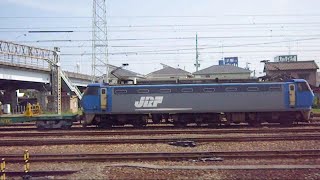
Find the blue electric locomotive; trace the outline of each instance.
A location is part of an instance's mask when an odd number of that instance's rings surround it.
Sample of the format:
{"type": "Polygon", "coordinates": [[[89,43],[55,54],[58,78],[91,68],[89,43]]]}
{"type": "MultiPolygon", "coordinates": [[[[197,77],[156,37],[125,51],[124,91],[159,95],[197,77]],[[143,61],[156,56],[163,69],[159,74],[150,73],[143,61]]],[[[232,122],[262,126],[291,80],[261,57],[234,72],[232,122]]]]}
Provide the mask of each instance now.
{"type": "Polygon", "coordinates": [[[110,127],[113,125],[122,125],[131,124],[138,127],[144,126],[148,123],[160,123],[165,121],[181,127],[191,123],[195,123],[199,125],[206,124],[225,124],[246,122],[255,125],[265,122],[277,122],[283,124],[291,124],[294,122],[305,121],[309,120],[314,95],[307,82],[301,79],[295,79],[288,82],[235,83],[207,84],[180,84],[158,85],[132,85],[110,86],[106,84],[89,84],[82,98],[82,105],[84,112],[84,125],[97,125],[103,127],[110,127]]]}

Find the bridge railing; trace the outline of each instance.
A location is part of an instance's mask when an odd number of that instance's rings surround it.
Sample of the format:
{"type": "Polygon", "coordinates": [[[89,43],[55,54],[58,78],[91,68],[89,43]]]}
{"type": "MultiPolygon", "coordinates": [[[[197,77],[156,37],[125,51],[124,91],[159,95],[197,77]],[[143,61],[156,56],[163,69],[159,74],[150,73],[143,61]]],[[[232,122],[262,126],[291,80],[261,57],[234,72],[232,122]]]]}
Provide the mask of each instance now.
{"type": "Polygon", "coordinates": [[[60,71],[61,78],[62,78],[69,88],[69,89],[75,93],[80,100],[82,99],[82,94],[80,90],[79,90],[77,86],[75,86],[65,74],[63,71],[60,71]]]}
{"type": "Polygon", "coordinates": [[[17,106],[11,108],[11,114],[23,114],[26,110],[26,106],[21,105],[17,105],[17,106]]]}
{"type": "Polygon", "coordinates": [[[45,49],[28,46],[24,45],[16,44],[12,42],[8,42],[0,40],[0,61],[3,62],[14,64],[25,65],[30,67],[43,68],[50,68],[50,63],[47,61],[51,61],[52,58],[53,60],[53,51],[45,49]]]}

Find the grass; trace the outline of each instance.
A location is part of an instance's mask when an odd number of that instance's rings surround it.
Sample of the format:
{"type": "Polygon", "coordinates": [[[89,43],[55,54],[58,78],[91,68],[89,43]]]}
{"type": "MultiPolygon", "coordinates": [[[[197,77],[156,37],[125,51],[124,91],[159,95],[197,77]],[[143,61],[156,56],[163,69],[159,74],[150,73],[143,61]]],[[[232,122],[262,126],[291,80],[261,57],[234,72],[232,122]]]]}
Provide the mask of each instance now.
{"type": "Polygon", "coordinates": [[[312,111],[314,113],[320,113],[320,109],[317,108],[313,108],[312,111]]]}

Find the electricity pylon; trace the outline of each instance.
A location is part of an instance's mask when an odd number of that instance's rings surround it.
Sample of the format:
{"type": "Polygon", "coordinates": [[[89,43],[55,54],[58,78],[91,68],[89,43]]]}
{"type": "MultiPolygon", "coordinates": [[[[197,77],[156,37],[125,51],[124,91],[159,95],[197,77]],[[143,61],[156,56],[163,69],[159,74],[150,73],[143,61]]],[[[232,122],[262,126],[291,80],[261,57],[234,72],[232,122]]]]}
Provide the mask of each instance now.
{"type": "Polygon", "coordinates": [[[104,76],[108,83],[108,70],[109,72],[108,63],[108,46],[107,29],[106,4],[106,0],[93,0],[93,9],[92,30],[92,81],[95,81],[97,77],[106,75],[104,76]]]}

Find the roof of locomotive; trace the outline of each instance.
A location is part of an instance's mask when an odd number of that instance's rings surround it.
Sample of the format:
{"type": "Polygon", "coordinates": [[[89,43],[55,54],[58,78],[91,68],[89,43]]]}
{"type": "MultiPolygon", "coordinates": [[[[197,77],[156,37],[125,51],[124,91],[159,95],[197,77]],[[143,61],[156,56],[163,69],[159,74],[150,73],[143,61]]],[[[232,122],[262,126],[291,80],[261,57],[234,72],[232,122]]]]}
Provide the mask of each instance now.
{"type": "Polygon", "coordinates": [[[294,79],[289,81],[283,82],[269,82],[245,83],[220,83],[202,84],[161,84],[153,85],[155,84],[149,85],[133,85],[135,84],[129,85],[128,84],[122,85],[110,85],[106,83],[97,83],[89,84],[88,87],[123,87],[127,88],[134,87],[173,87],[186,86],[190,86],[190,87],[194,86],[198,86],[219,85],[258,85],[265,84],[263,85],[278,84],[286,84],[290,82],[306,82],[306,80],[302,79],[294,79]]]}

